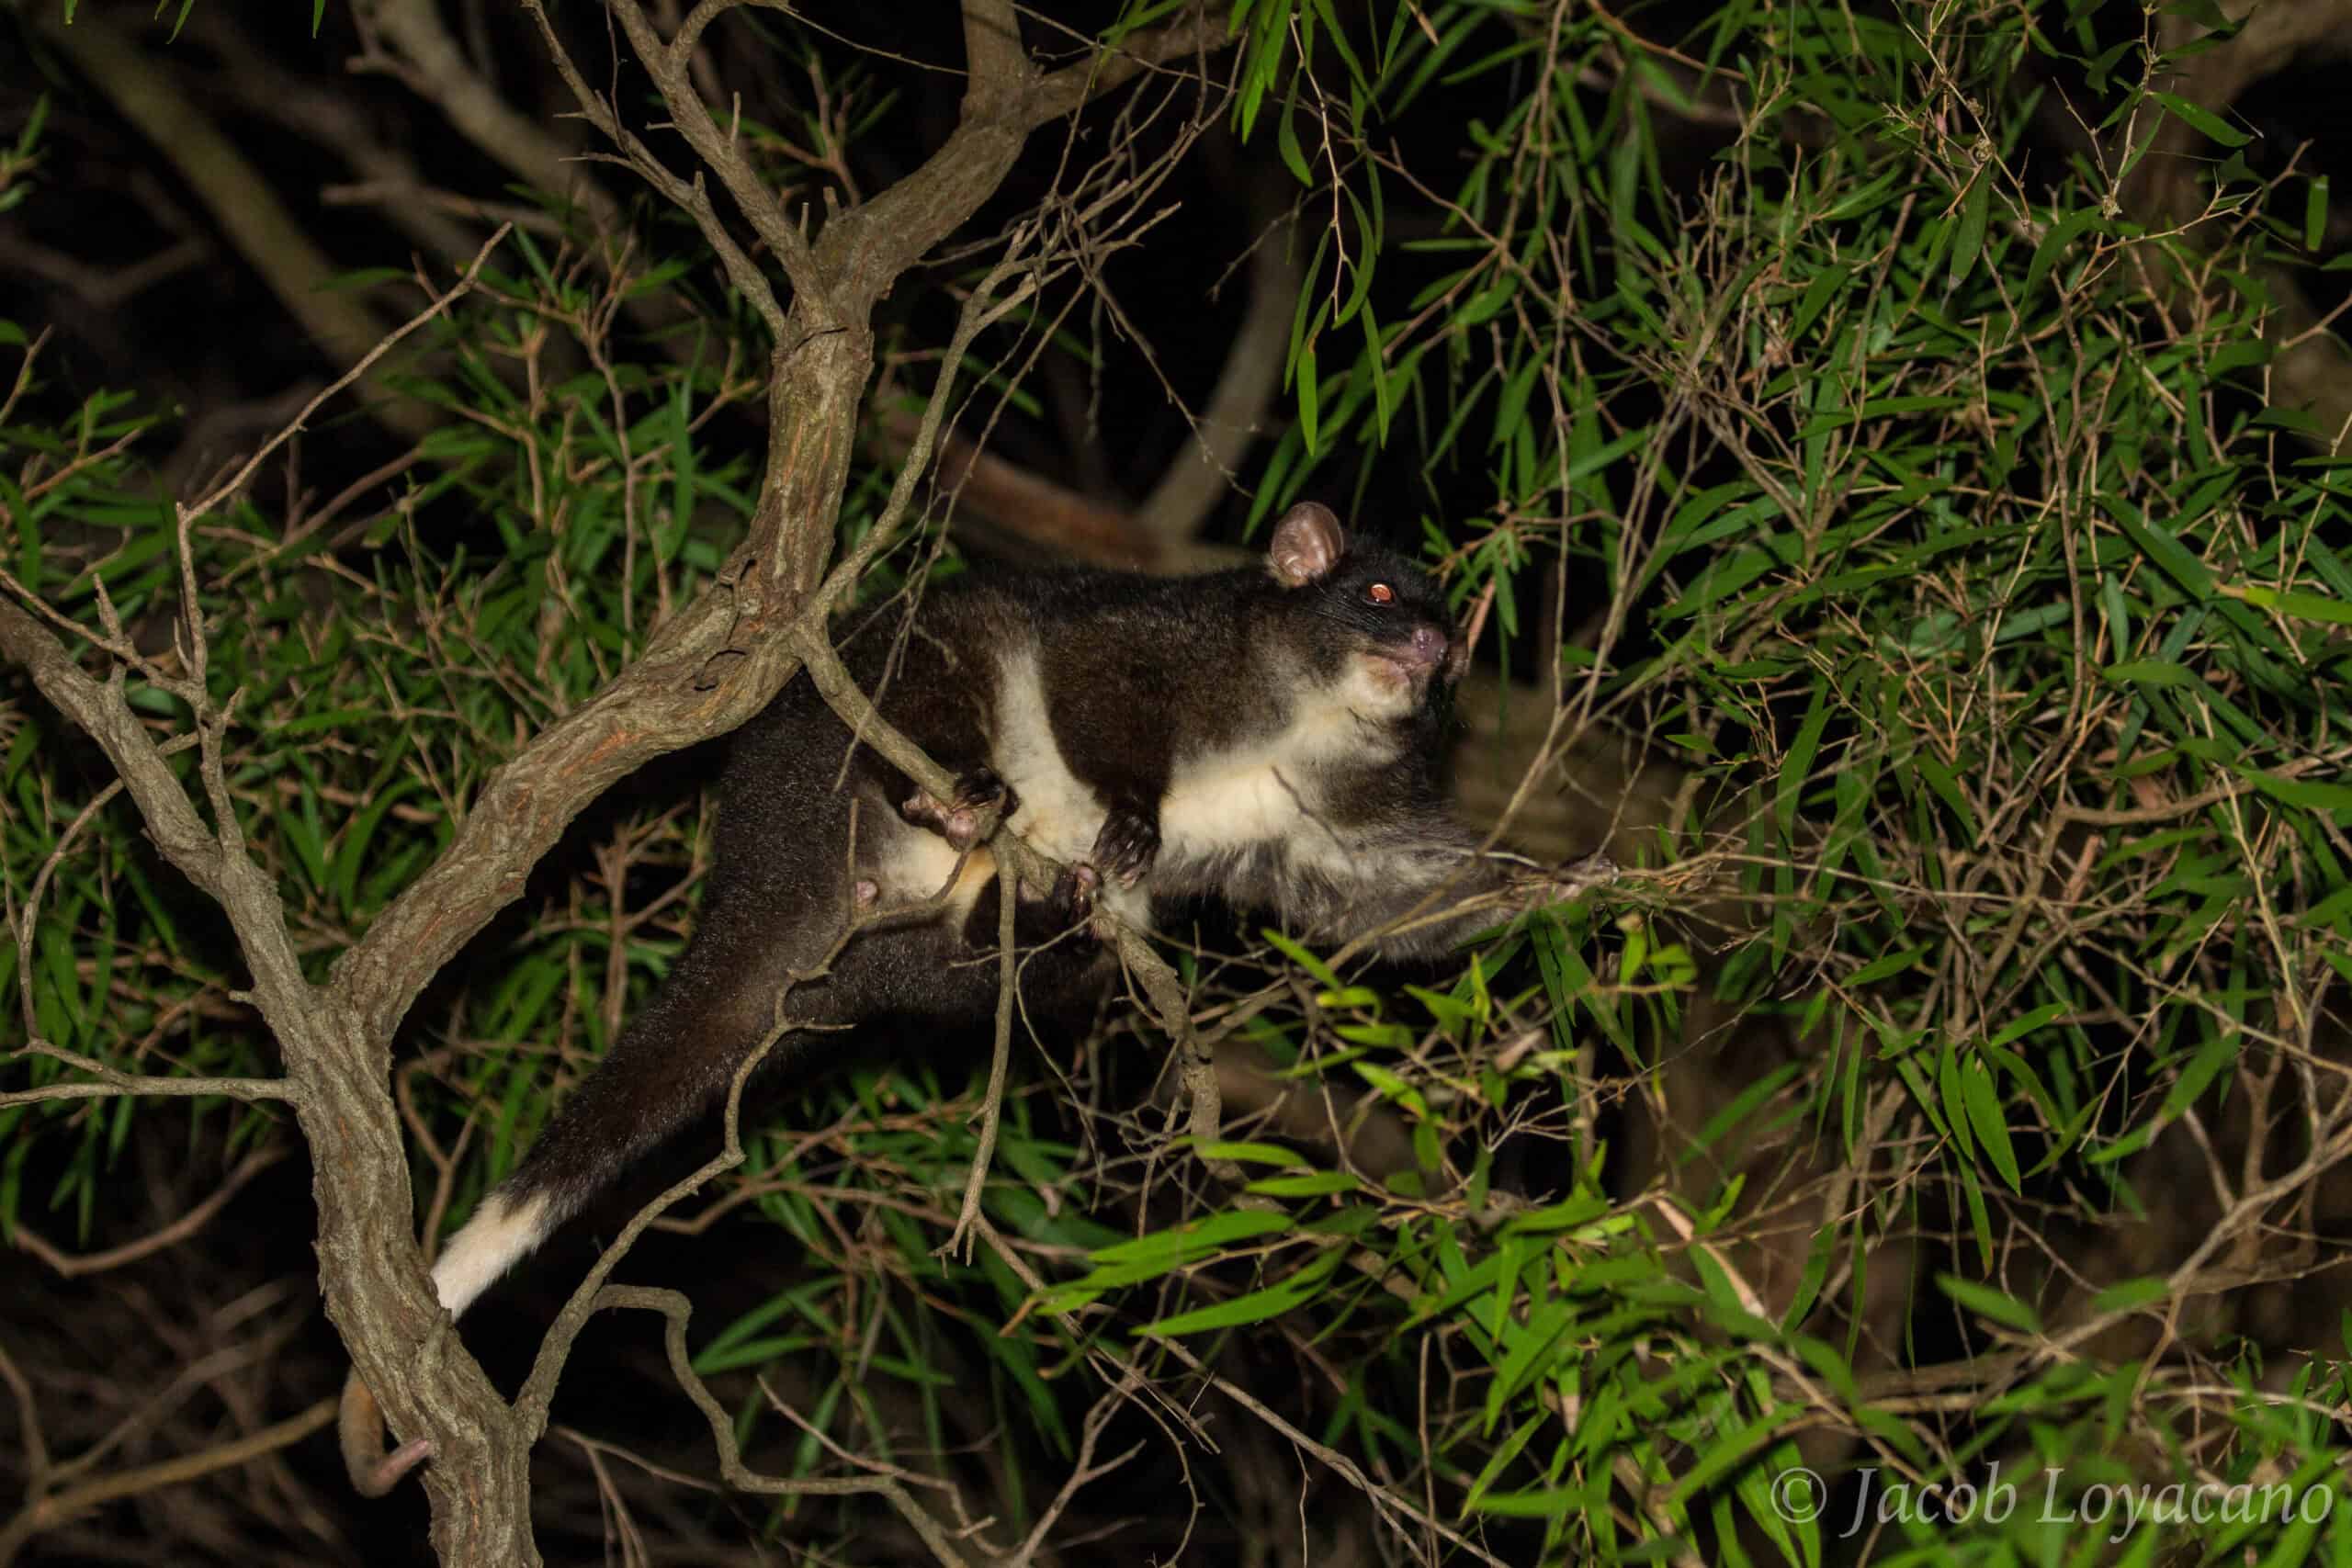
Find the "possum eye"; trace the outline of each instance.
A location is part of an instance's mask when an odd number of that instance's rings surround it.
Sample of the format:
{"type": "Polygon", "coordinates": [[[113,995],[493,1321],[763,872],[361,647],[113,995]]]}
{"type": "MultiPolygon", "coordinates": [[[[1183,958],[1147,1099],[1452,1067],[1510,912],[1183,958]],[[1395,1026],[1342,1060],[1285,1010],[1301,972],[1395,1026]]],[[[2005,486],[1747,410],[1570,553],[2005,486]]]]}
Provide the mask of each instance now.
{"type": "Polygon", "coordinates": [[[1396,595],[1391,586],[1385,582],[1374,582],[1365,591],[1365,599],[1374,605],[1387,605],[1395,601],[1396,595]]]}

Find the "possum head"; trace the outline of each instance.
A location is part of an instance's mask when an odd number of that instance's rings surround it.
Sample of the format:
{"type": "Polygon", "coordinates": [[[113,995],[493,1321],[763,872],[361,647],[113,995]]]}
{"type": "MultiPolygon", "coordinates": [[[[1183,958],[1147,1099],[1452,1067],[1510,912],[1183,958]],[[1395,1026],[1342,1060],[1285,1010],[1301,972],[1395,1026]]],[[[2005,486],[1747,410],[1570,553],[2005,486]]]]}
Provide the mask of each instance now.
{"type": "Polygon", "coordinates": [[[1400,554],[1368,541],[1350,539],[1332,512],[1319,504],[1306,502],[1288,510],[1274,531],[1268,556],[1269,571],[1285,592],[1279,602],[1285,631],[1304,653],[1314,675],[1360,694],[1365,705],[1385,717],[1404,717],[1424,709],[1437,687],[1453,686],[1467,666],[1468,646],[1455,629],[1437,584],[1426,572],[1400,554]]]}

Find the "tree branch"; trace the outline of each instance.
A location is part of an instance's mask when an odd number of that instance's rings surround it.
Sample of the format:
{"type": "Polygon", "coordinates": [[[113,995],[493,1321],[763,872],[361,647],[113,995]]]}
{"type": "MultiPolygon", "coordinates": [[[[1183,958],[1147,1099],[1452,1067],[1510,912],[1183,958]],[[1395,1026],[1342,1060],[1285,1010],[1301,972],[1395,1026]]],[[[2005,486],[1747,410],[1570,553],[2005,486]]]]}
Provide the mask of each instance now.
{"type": "MultiPolygon", "coordinates": [[[[1277,209],[1262,220],[1263,227],[1250,253],[1249,301],[1209,400],[1192,427],[1192,438],[1179,450],[1154,489],[1135,510],[1131,524],[1165,553],[1181,552],[1238,481],[1236,474],[1252,446],[1280,384],[1288,341],[1286,325],[1303,279],[1297,227],[1288,212],[1277,209]]],[[[1260,174],[1250,181],[1253,212],[1273,206],[1263,191],[1274,175],[1260,174]]]]}
{"type": "Polygon", "coordinates": [[[665,1318],[664,1346],[669,1364],[681,1388],[709,1424],[724,1480],[741,1491],[772,1496],[878,1495],[889,1501],[945,1568],[965,1568],[966,1562],[946,1529],[917,1503],[901,1481],[888,1474],[856,1478],[773,1477],[752,1471],[743,1464],[730,1417],[694,1371],[684,1335],[693,1307],[683,1292],[665,1289],[607,1286],[596,1296],[596,1309],[631,1309],[656,1312],[665,1318]]]}
{"type": "MultiPolygon", "coordinates": [[[[10,1056],[35,1055],[56,1059],[90,1075],[97,1081],[51,1084],[27,1090],[0,1093],[0,1108],[44,1101],[110,1098],[122,1095],[147,1095],[187,1098],[217,1095],[250,1102],[267,1100],[300,1102],[301,1087],[289,1078],[183,1077],[125,1074],[97,1061],[37,1039],[10,1056]]],[[[19,1232],[19,1245],[24,1245],[25,1233],[19,1232]]]]}
{"type": "Polygon", "coordinates": [[[662,196],[694,218],[706,241],[711,244],[729,279],[781,343],[786,335],[786,313],[765,276],[742,250],[717,213],[698,175],[690,180],[674,174],[620,122],[612,106],[587,84],[564,48],[543,7],[534,0],[525,0],[526,7],[537,23],[553,63],[581,108],[582,118],[620,150],[619,162],[640,175],[662,196]]]}
{"type": "Polygon", "coordinates": [[[1090,61],[1058,69],[1044,77],[1027,103],[1031,126],[1039,126],[1071,113],[1093,98],[1108,94],[1150,70],[1185,54],[1205,56],[1228,43],[1228,8],[1221,5],[1205,7],[1191,18],[1159,29],[1138,33],[1116,45],[1107,46],[1090,61]]]}
{"type": "Polygon", "coordinates": [[[980,1111],[980,1125],[956,1221],[946,1242],[934,1251],[936,1256],[952,1256],[961,1245],[969,1262],[970,1233],[980,1213],[982,1195],[999,1136],[1003,1093],[1008,1074],[1012,1025],[1018,998],[1016,937],[1019,882],[1009,867],[1001,865],[997,873],[1000,900],[999,925],[999,990],[989,1075],[980,1111]]]}
{"type": "Polygon", "coordinates": [[[1012,0],[963,0],[962,14],[967,75],[967,90],[960,113],[964,121],[996,118],[1019,106],[1036,73],[1021,39],[1017,8],[1012,0]]]}
{"type": "Polygon", "coordinates": [[[452,127],[525,183],[538,189],[565,195],[583,209],[598,230],[609,231],[619,224],[619,205],[579,163],[574,149],[515,109],[473,69],[443,22],[435,0],[356,0],[354,18],[393,41],[404,58],[398,66],[378,56],[363,56],[358,66],[394,71],[410,88],[437,107],[452,127]]]}
{"type": "MultiPolygon", "coordinates": [[[[198,1202],[175,1219],[144,1236],[96,1253],[69,1254],[56,1247],[19,1221],[13,1238],[15,1246],[37,1258],[66,1279],[106,1271],[124,1266],[174,1246],[206,1226],[254,1176],[283,1159],[290,1150],[285,1143],[271,1143],[252,1151],[198,1202]]],[[[159,1092],[145,1088],[132,1092],[159,1092]]]]}
{"type": "MultiPolygon", "coordinates": [[[[220,130],[180,90],[173,72],[85,7],[70,25],[49,21],[51,11],[40,6],[29,17],[185,177],[246,262],[332,362],[347,365],[380,337],[386,326],[356,294],[326,287],[341,269],[299,225],[266,181],[220,130]]],[[[420,436],[435,423],[428,412],[380,385],[371,413],[406,435],[420,436]]]]}
{"type": "Polygon", "coordinates": [[[664,45],[636,0],[613,0],[613,8],[672,115],[673,123],[707,167],[717,175],[762,241],[776,256],[798,296],[818,295],[823,308],[816,313],[825,320],[838,319],[828,281],[816,265],[803,233],[791,222],[775,193],[768,188],[741,152],[738,139],[720,131],[690,76],[688,62],[693,39],[684,36],[676,45],[664,45]]]}
{"type": "Polygon", "coordinates": [[[190,1482],[293,1445],[325,1427],[334,1418],[335,1400],[329,1398],[318,1402],[299,1414],[235,1440],[196,1453],[123,1472],[31,1501],[0,1530],[0,1563],[9,1562],[31,1539],[107,1503],[190,1482]]]}
{"type": "Polygon", "coordinates": [[[1164,28],[1142,33],[1089,61],[1038,78],[1023,55],[1019,76],[1023,91],[1012,93],[1004,39],[1012,37],[1010,0],[967,0],[965,9],[967,43],[974,75],[957,128],[937,152],[913,173],[828,224],[817,247],[818,260],[865,310],[884,295],[897,277],[971,216],[1003,180],[1029,131],[1074,112],[1091,99],[1132,79],[1148,66],[1222,42],[1226,12],[1219,6],[1164,28]]]}
{"type": "MultiPolygon", "coordinates": [[[[698,179],[684,180],[657,163],[566,59],[537,0],[526,0],[582,110],[657,189],[686,208],[772,333],[767,460],[746,545],[695,603],[659,629],[638,661],[490,774],[446,851],[335,964],[328,987],[307,982],[274,882],[245,851],[220,756],[235,698],[216,707],[206,688],[206,630],[187,535],[201,504],[180,512],[188,677],[148,680],[191,706],[210,825],[126,699],[123,667],[103,682],[85,673],[63,641],[15,603],[0,602],[0,655],[24,664],[45,696],[100,744],[167,860],[225,909],[253,976],[253,997],[285,1053],[285,1081],[134,1078],[35,1091],[50,1098],[132,1092],[270,1092],[293,1103],[312,1155],[323,1293],[361,1374],[405,1432],[429,1435],[440,1458],[430,1475],[435,1547],[452,1560],[528,1561],[527,1453],[540,1416],[500,1401],[435,1304],[412,1237],[414,1204],[398,1117],[385,1082],[391,1036],[423,986],[519,893],[530,870],[587,803],[651,758],[731,729],[768,703],[806,651],[834,673],[824,620],[909,511],[915,476],[903,475],[883,527],[825,578],[874,352],[869,310],[903,271],[968,219],[1002,182],[1029,130],[1212,36],[1207,17],[1130,40],[1124,51],[1041,78],[1028,62],[1007,0],[973,0],[966,17],[975,84],[957,130],[913,175],[831,224],[813,249],[718,130],[633,0],[616,0],[624,23],[695,152],[729,192],[795,287],[787,310],[718,219],[698,179]]],[[[882,1492],[945,1562],[960,1562],[949,1536],[894,1479],[800,1484],[744,1472],[716,1405],[687,1367],[683,1297],[605,1287],[594,1302],[664,1312],[673,1368],[718,1435],[729,1481],[752,1492],[882,1492]]],[[[951,357],[914,455],[920,468],[955,380],[951,357]]],[[[1016,878],[1046,864],[1008,836],[997,848],[1016,878]]],[[[1035,285],[1028,279],[967,313],[971,332],[1035,285]]],[[[529,1385],[552,1384],[567,1339],[529,1385]]],[[[130,653],[109,620],[109,651],[130,653]]]]}

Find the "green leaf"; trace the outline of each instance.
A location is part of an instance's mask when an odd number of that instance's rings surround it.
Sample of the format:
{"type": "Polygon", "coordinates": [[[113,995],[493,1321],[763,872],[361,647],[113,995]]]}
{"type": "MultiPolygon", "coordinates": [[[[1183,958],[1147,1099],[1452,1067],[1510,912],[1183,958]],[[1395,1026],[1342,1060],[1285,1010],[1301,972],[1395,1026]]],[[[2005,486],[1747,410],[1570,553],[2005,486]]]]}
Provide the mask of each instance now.
{"type": "Polygon", "coordinates": [[[2036,1008],[2010,1022],[1986,1043],[1986,1051],[1996,1051],[2032,1032],[2069,1010],[2069,1004],[2062,1000],[2051,1002],[2036,1008]]]}
{"type": "Polygon", "coordinates": [[[2222,1068],[2233,1062],[2241,1051],[2238,1039],[2216,1028],[2167,1093],[2159,1118],[2159,1124],[2169,1123],[2192,1105],[2219,1075],[2222,1068]]]}
{"type": "Polygon", "coordinates": [[[1305,1157],[1294,1150],[1279,1145],[1249,1142],[1209,1142],[1198,1145],[1197,1152],[1201,1158],[1270,1165],[1287,1168],[1300,1167],[1306,1164],[1305,1157]]]}
{"type": "Polygon", "coordinates": [[[2170,1282],[2159,1278],[2141,1278],[2120,1282],[2098,1292],[2091,1302],[2091,1312],[2100,1315],[2134,1311],[2167,1299],[2171,1290],[2170,1282]]]}
{"type": "Polygon", "coordinates": [[[1320,983],[1326,991],[1338,992],[1344,989],[1335,972],[1323,961],[1278,931],[1272,928],[1261,928],[1261,936],[1271,945],[1320,983]]]}
{"type": "Polygon", "coordinates": [[[1379,332],[1372,304],[1367,300],[1361,309],[1360,315],[1366,341],[1363,363],[1367,378],[1371,381],[1374,394],[1377,442],[1385,446],[1387,440],[1393,413],[1392,394],[1379,332]]]}
{"type": "Polygon", "coordinates": [[[1170,1230],[1160,1231],[1099,1249],[1091,1255],[1097,1263],[1125,1263],[1204,1257],[1231,1244],[1252,1239],[1292,1226],[1288,1216],[1257,1210],[1223,1211],[1170,1230]]]}
{"type": "Polygon", "coordinates": [[[1938,1061],[1938,1096],[1942,1109],[1944,1123],[1960,1146],[1963,1156],[1973,1160],[1973,1119],[1966,1104],[1967,1096],[1961,1062],[1952,1043],[1947,1038],[1940,1044],[1938,1061]]]}
{"type": "Polygon", "coordinates": [[[1818,272],[1807,287],[1789,326],[1789,336],[1793,341],[1801,338],[1826,309],[1832,298],[1852,275],[1854,269],[1851,264],[1836,264],[1818,272]]]}
{"type": "Polygon", "coordinates": [[[1934,1275],[1937,1285],[1963,1308],[2000,1325],[2030,1335],[2041,1332],[2038,1315],[2030,1306],[1988,1286],[1967,1280],[1942,1270],[1934,1275]]]}
{"type": "Polygon", "coordinates": [[[1973,269],[1981,252],[1987,221],[1992,180],[1990,168],[1979,170],[1962,200],[1960,219],[1954,234],[1949,263],[1948,287],[1957,288],[1973,269]]]}
{"type": "Polygon", "coordinates": [[[1562,1358],[1559,1344],[1573,1319],[1571,1303],[1555,1299],[1530,1311],[1525,1323],[1505,1322],[1501,1338],[1506,1352],[1487,1392],[1484,1430],[1490,1435],[1510,1400],[1528,1382],[1544,1375],[1562,1358]]]}
{"type": "Polygon", "coordinates": [[[1913,765],[1937,795],[1951,809],[1962,824],[1966,842],[1974,845],[1981,838],[1981,831],[1974,816],[1962,794],[1953,773],[1935,758],[1923,751],[1913,757],[1913,765]]]}
{"type": "Polygon", "coordinates": [[[1451,325],[1457,330],[1464,330],[1482,324],[1503,310],[1517,291],[1518,284],[1513,276],[1507,275],[1499,280],[1468,299],[1454,311],[1451,325]]]}
{"type": "Polygon", "coordinates": [[[1361,1190],[1363,1182],[1351,1173],[1322,1171],[1289,1176],[1264,1178],[1248,1184],[1245,1190],[1258,1195],[1288,1199],[1322,1197],[1353,1192],[1361,1190]]]}
{"type": "Polygon", "coordinates": [[[2171,660],[2150,659],[2125,661],[2105,667],[2100,672],[2104,679],[2169,687],[2195,687],[2202,684],[2196,674],[2184,666],[2171,660]]]}
{"type": "Polygon", "coordinates": [[[1305,446],[1310,454],[1319,451],[1319,387],[1317,350],[1310,341],[1300,348],[1297,360],[1297,389],[1302,437],[1305,446]]]}
{"type": "Polygon", "coordinates": [[[1312,187],[1315,183],[1313,173],[1297,139],[1295,125],[1295,86],[1277,118],[1277,146],[1282,161],[1302,186],[1312,187]]]}
{"type": "Polygon", "coordinates": [[[1769,1412],[1713,1435],[1700,1449],[1695,1461],[1682,1473],[1668,1495],[1669,1506],[1679,1506],[1754,1455],[1775,1438],[1787,1417],[1778,1412],[1769,1412]]]}
{"type": "Polygon", "coordinates": [[[2352,811],[2352,786],[2317,780],[2286,778],[2257,769],[2240,767],[2233,770],[2254,784],[2263,794],[2290,806],[2327,812],[2352,811]]]}
{"type": "Polygon", "coordinates": [[[1858,989],[1879,982],[1914,967],[1928,951],[1924,946],[1914,946],[1883,955],[1865,964],[1853,975],[1847,983],[1850,987],[1858,989]]]}
{"type": "Polygon", "coordinates": [[[1968,1116],[1978,1144],[2012,1191],[2020,1188],[2020,1176],[2000,1100],[1989,1070],[1981,1060],[1973,1059],[1963,1066],[1960,1077],[1968,1116]]]}
{"type": "Polygon", "coordinates": [[[2226,147],[2235,148],[2245,146],[2253,139],[2251,133],[2239,130],[2202,107],[2170,93],[2152,91],[2149,95],[2167,111],[2203,135],[2226,147]]]}
{"type": "Polygon", "coordinates": [[[1815,677],[1809,707],[1779,773],[1776,795],[1776,816],[1784,840],[1793,833],[1795,815],[1803,788],[1810,778],[1817,748],[1829,717],[1826,681],[1815,677]]]}
{"type": "Polygon", "coordinates": [[[2246,585],[2237,591],[2246,603],[2259,608],[2269,609],[2288,617],[2329,624],[2352,626],[2352,603],[2302,591],[2279,591],[2258,585],[2246,585]]]}
{"type": "Polygon", "coordinates": [[[2123,497],[2103,492],[2098,498],[2099,503],[2118,523],[2142,551],[2193,598],[2201,603],[2212,595],[2212,578],[2205,564],[2170,535],[2143,520],[2138,509],[2123,497]]]}
{"type": "Polygon", "coordinates": [[[1395,1072],[1369,1061],[1358,1060],[1348,1065],[1384,1098],[1404,1109],[1417,1119],[1426,1119],[1430,1112],[1426,1101],[1419,1091],[1395,1072]]]}
{"type": "Polygon", "coordinates": [[[1278,1283],[1232,1300],[1170,1315],[1136,1329],[1138,1335],[1170,1337],[1260,1322],[1297,1309],[1317,1297],[1318,1289],[1343,1259],[1345,1249],[1333,1246],[1278,1283]]]}

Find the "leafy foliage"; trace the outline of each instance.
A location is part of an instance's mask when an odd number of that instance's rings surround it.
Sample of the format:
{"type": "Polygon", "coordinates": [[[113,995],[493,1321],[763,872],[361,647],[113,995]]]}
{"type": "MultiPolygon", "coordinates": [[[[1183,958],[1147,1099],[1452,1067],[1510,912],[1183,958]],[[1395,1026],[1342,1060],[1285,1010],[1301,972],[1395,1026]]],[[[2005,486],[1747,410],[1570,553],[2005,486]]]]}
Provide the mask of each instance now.
{"type": "MultiPolygon", "coordinates": [[[[1124,1001],[1010,1099],[985,1201],[999,1239],[967,1265],[937,1257],[977,1146],[960,1063],[862,1068],[764,1125],[722,1207],[784,1233],[803,1267],[695,1349],[702,1373],[790,1369],[807,1424],[876,1459],[987,1445],[1013,1520],[1036,1517],[1103,1392],[1204,1384],[1385,1507],[1396,1549],[1423,1561],[2088,1561],[2177,1550],[2283,1563],[2343,1553],[2336,1308],[2278,1316],[2349,1202],[2340,978],[2352,981],[2344,468],[2324,429],[2269,394],[2274,279],[2314,267],[2325,186],[2256,177],[2232,122],[2162,90],[2154,37],[2110,35],[2093,7],[1723,6],[1670,49],[1602,10],[1446,0],[1357,20],[1321,0],[1237,5],[1233,129],[1290,171],[1312,221],[1285,366],[1293,420],[1252,480],[1251,525],[1312,488],[1408,504],[1462,607],[1488,603],[1512,701],[1545,709],[1554,752],[1631,736],[1688,779],[1669,802],[1595,813],[1644,863],[1595,898],[1528,920],[1420,985],[1295,944],[1204,930],[1183,964],[1198,1019],[1294,1085],[1400,1130],[1411,1159],[1372,1171],[1342,1144],[1247,1128],[1188,1150],[1133,1107],[1165,1042],[1124,1001]],[[2176,225],[2134,199],[2133,171],[2167,119],[2211,140],[2210,209],[2176,225]],[[2290,1495],[2213,1518],[2090,1507],[2167,1487],[2290,1495]],[[1815,1471],[1861,1495],[1867,1529],[1798,1506],[1788,1478],[1815,1471]],[[2059,89],[2098,111],[2063,158],[2048,147],[2059,89]],[[1729,1064],[1704,1032],[1729,1019],[1771,1048],[1729,1064]],[[1238,1164],[1238,1191],[1206,1184],[1200,1160],[1238,1164]],[[991,1430],[948,1396],[983,1384],[991,1430]],[[2006,1474],[2025,1505],[1985,1508],[2006,1474]]],[[[677,231],[678,253],[610,274],[523,233],[400,372],[406,394],[447,412],[378,516],[246,500],[186,542],[222,688],[241,693],[232,803],[320,968],[444,847],[472,791],[536,725],[588,698],[717,568],[754,502],[742,429],[767,345],[677,231]],[[616,326],[627,301],[667,288],[691,305],[665,347],[616,326]]],[[[459,1220],[676,954],[700,836],[684,790],[620,801],[406,1043],[427,1206],[459,1220]]],[[[231,952],[58,721],[35,700],[10,715],[0,776],[15,946],[0,953],[31,1038],[121,1068],[210,1076],[268,1070],[231,952]]],[[[0,431],[12,584],[160,662],[182,604],[175,513],[140,458],[162,418],[117,392],[62,408],[47,384],[0,431]]],[[[0,1108],[0,1225],[90,1214],[127,1136],[176,1136],[178,1110],[104,1100],[0,1108]]],[[[1084,355],[1041,310],[983,340],[992,395],[1013,400],[1039,340],[1084,355]]],[[[744,1380],[737,1420],[802,1474],[835,1461],[744,1380]]],[[[842,159],[839,119],[758,136],[842,159]]],[[[860,468],[842,526],[868,528],[889,476],[860,468]]],[[[195,1102],[246,1142],[269,1113],[195,1102]]],[[[1241,1479],[1193,1478],[1232,1509],[1241,1479]]],[[[25,1087],[73,1070],[29,1055],[25,1087]]]]}

